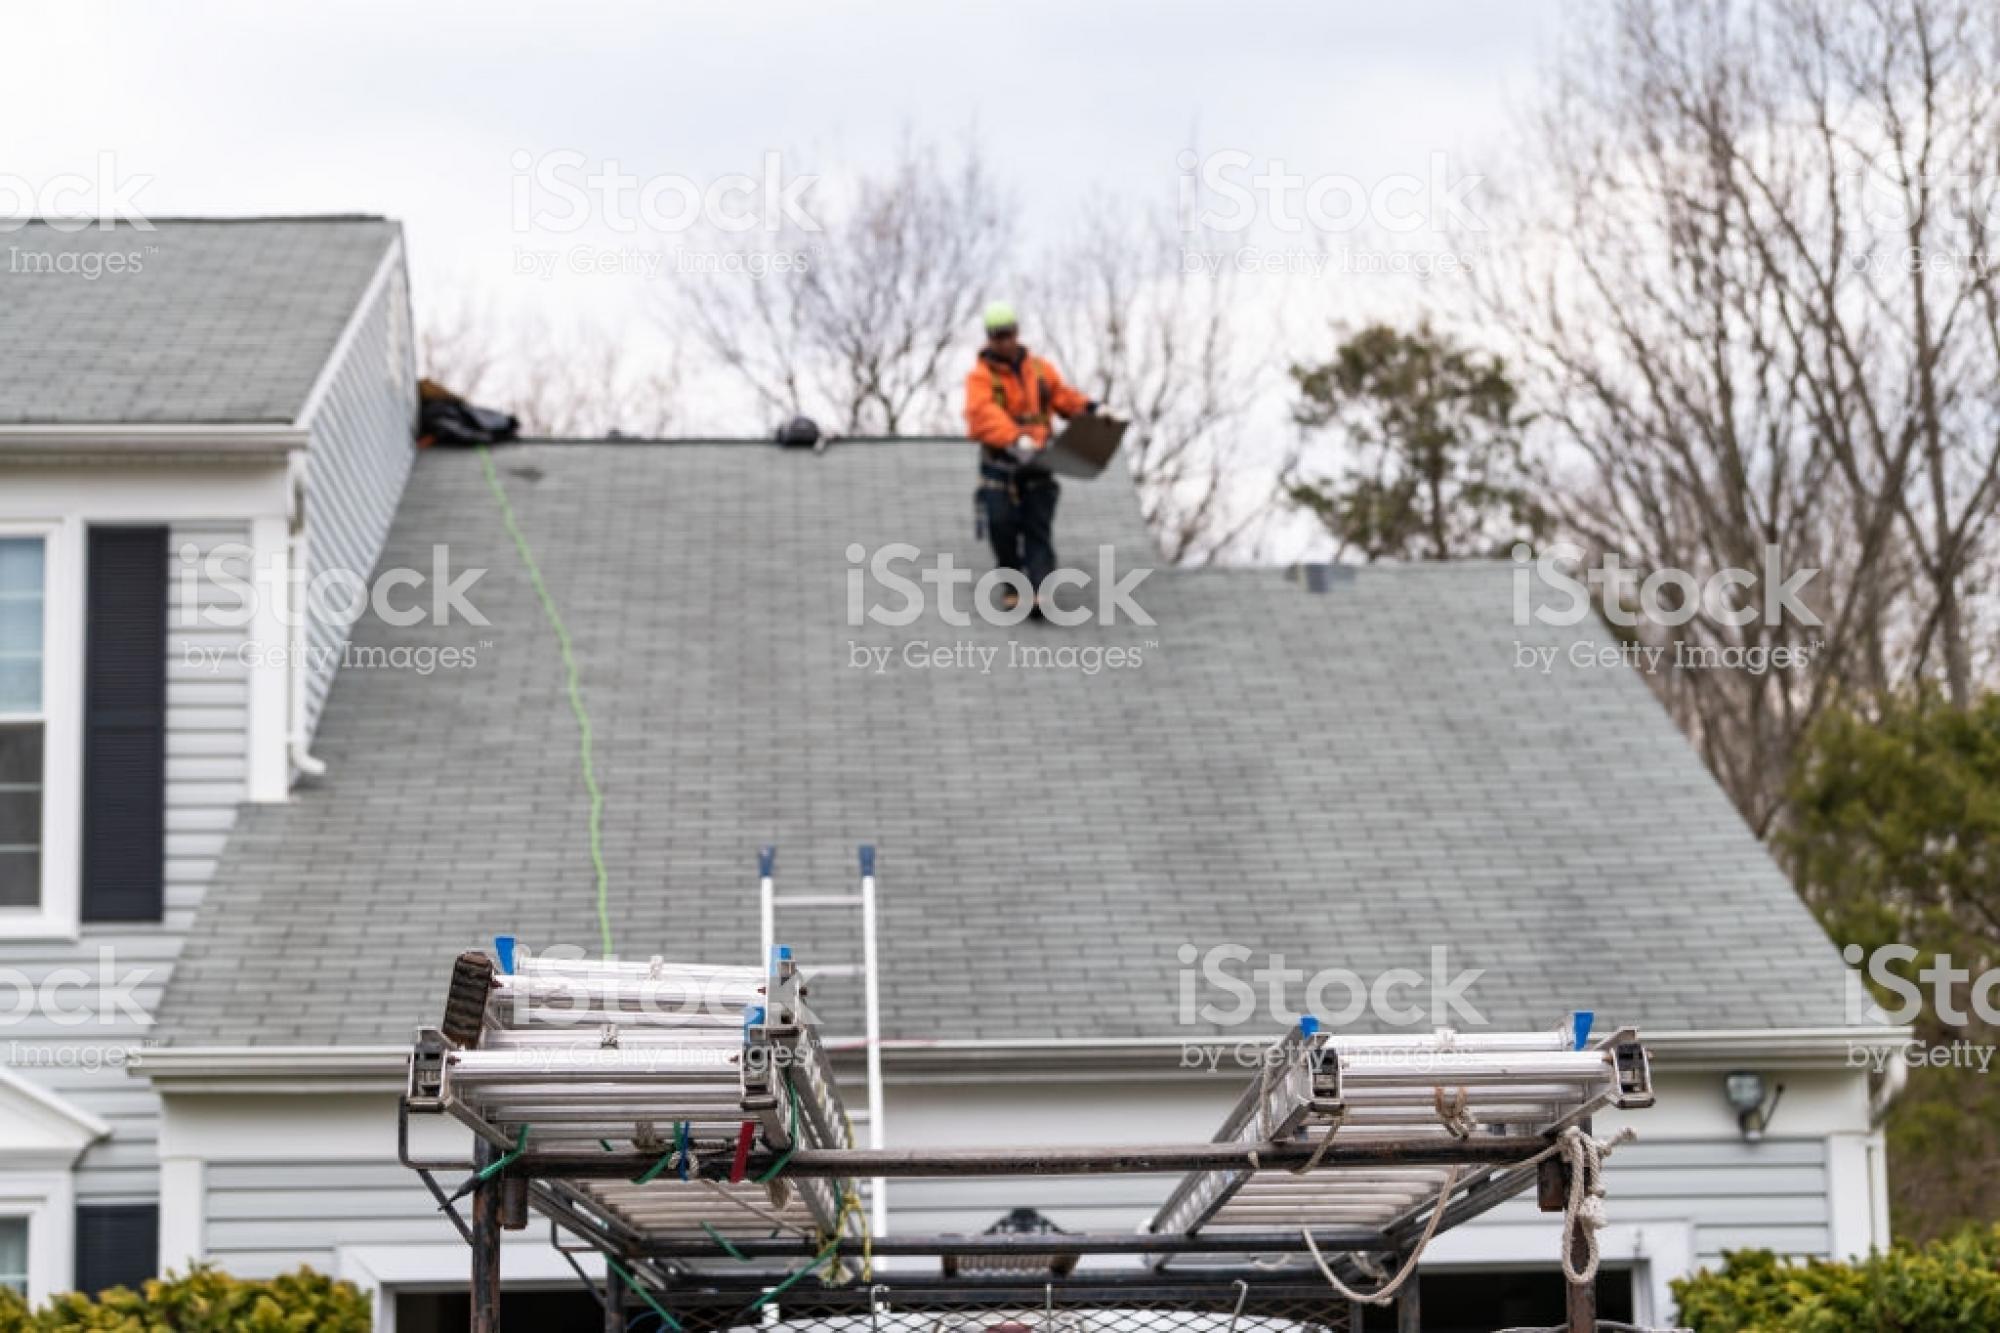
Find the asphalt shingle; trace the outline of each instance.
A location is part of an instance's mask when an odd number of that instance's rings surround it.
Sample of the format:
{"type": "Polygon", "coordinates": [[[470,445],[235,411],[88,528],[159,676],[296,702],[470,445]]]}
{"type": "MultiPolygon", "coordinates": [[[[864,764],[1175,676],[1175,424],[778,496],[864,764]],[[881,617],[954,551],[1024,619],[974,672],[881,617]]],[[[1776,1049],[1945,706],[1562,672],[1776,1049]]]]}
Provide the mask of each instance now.
{"type": "Polygon", "coordinates": [[[0,366],[0,424],[208,423],[288,422],[293,421],[399,230],[397,224],[372,217],[232,220],[157,220],[146,229],[125,222],[104,228],[26,223],[0,237],[0,366]]]}
{"type": "MultiPolygon", "coordinates": [[[[617,946],[622,955],[753,961],[757,946],[756,847],[777,843],[780,888],[837,892],[853,884],[856,843],[880,847],[884,1024],[892,1038],[1185,1036],[1231,1030],[1181,1016],[1184,946],[1233,945],[1308,973],[1341,966],[1372,982],[1390,969],[1484,969],[1466,996],[1491,1025],[1542,1027],[1573,1007],[1664,1031],[1838,1025],[1843,972],[1832,947],[1633,671],[1572,665],[1563,653],[1586,632],[1514,625],[1510,569],[1495,564],[1363,570],[1320,593],[1278,571],[1157,570],[1133,594],[1155,625],[948,627],[934,609],[906,628],[849,625],[850,549],[903,541],[977,571],[988,564],[971,529],[972,461],[963,441],[837,445],[822,456],[743,444],[521,445],[494,452],[505,486],[573,638],[606,797],[604,841],[617,946]],[[1022,649],[1125,649],[1136,665],[1020,666],[1022,649]],[[993,666],[910,667],[904,653],[965,645],[999,652],[993,666]],[[1517,665],[1517,642],[1561,649],[1549,674],[1517,665]],[[890,650],[886,669],[857,666],[868,648],[890,650]]],[[[418,461],[383,561],[427,571],[439,543],[455,568],[485,567],[468,596],[489,625],[356,626],[356,652],[460,648],[475,665],[434,671],[350,664],[338,675],[315,747],[330,773],[285,806],[245,807],[165,1001],[159,1031],[178,1044],[396,1043],[436,1014],[450,957],[497,934],[593,950],[597,939],[584,791],[558,651],[473,455],[432,451],[418,461]]],[[[1057,529],[1066,563],[1094,571],[1101,542],[1126,570],[1154,562],[1126,483],[1068,484],[1057,529]]],[[[809,960],[855,961],[851,916],[789,917],[781,934],[809,960]]],[[[836,1029],[852,1014],[837,994],[826,1004],[836,1029]]],[[[1230,1005],[1229,993],[1202,985],[1196,999],[1230,1005]]],[[[1245,1036],[1277,1027],[1261,1006],[1245,1036]]]]}

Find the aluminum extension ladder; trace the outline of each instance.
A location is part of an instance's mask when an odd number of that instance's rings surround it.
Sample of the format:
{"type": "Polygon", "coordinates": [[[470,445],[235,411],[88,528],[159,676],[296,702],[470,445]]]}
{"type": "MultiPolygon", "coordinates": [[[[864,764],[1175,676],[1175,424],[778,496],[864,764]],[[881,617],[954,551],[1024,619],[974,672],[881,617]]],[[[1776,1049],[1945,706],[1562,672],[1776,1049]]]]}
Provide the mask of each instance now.
{"type": "MultiPolygon", "coordinates": [[[[856,1114],[865,1122],[867,1147],[878,1150],[885,1147],[884,1095],[883,1091],[877,925],[877,886],[874,845],[859,846],[859,891],[852,894],[779,894],[774,890],[775,846],[764,846],[759,853],[760,903],[762,956],[769,958],[778,941],[776,926],[777,908],[860,908],[861,964],[800,965],[806,981],[816,977],[861,979],[863,986],[864,1033],[862,1040],[866,1064],[866,1103],[856,1114]]],[[[887,1234],[886,1179],[877,1176],[870,1181],[870,1221],[873,1235],[887,1234]]],[[[851,1042],[837,1039],[827,1042],[829,1050],[851,1049],[851,1042]]]]}

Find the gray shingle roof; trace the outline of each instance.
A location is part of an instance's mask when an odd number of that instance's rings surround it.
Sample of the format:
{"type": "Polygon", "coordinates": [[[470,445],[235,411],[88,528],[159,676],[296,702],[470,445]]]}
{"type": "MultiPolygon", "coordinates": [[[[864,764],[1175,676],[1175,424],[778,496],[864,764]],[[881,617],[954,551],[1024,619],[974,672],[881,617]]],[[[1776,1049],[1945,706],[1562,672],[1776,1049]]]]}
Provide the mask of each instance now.
{"type": "MultiPolygon", "coordinates": [[[[1660,1031],[1839,1024],[1841,968],[1826,940],[1636,675],[1626,669],[1517,669],[1514,641],[1567,645],[1573,633],[1513,626],[1509,569],[1490,565],[1365,570],[1319,594],[1276,571],[1158,571],[1137,592],[1155,627],[848,628],[845,548],[903,540],[984,569],[971,528],[972,461],[962,441],[838,446],[820,457],[749,445],[524,445],[495,452],[507,489],[574,638],[607,796],[604,841],[620,952],[749,962],[757,950],[756,846],[778,843],[781,889],[845,890],[858,842],[880,844],[886,1030],[896,1038],[1193,1036],[1176,1018],[1180,945],[1236,944],[1304,968],[1429,969],[1434,946],[1482,975],[1468,994],[1491,1024],[1539,1027],[1580,1006],[1660,1031]],[[1137,648],[1139,667],[1103,670],[852,669],[849,645],[1027,644],[1137,648]]],[[[179,1044],[394,1043],[437,1012],[447,960],[497,933],[588,948],[596,943],[583,788],[557,651],[472,455],[432,451],[419,461],[383,561],[428,569],[434,542],[486,573],[470,593],[490,627],[356,627],[361,648],[460,645],[478,654],[470,670],[342,670],[315,747],[330,775],[286,806],[246,807],[167,996],[161,1030],[179,1044]]],[[[1068,484],[1058,529],[1067,558],[1088,569],[1098,542],[1115,542],[1127,566],[1151,562],[1125,483],[1068,484]]],[[[829,927],[780,931],[809,958],[850,960],[829,927]]]]}
{"type": "Polygon", "coordinates": [[[46,424],[290,422],[295,416],[400,227],[372,217],[321,219],[159,220],[149,232],[126,224],[66,231],[31,222],[0,238],[8,256],[0,270],[0,424],[46,424]]]}

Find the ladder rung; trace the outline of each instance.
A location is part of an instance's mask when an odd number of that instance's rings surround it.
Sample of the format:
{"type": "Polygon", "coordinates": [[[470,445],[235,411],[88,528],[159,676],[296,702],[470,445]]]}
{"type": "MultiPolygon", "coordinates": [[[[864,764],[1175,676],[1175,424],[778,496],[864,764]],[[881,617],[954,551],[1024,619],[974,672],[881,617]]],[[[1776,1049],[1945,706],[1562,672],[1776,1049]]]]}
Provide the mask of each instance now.
{"type": "Polygon", "coordinates": [[[827,964],[803,964],[802,970],[808,978],[828,977],[837,978],[849,978],[863,975],[866,969],[860,965],[846,964],[841,965],[827,964]]]}
{"type": "Polygon", "coordinates": [[[858,895],[774,895],[771,901],[774,906],[824,907],[832,906],[860,906],[864,900],[858,895]]]}

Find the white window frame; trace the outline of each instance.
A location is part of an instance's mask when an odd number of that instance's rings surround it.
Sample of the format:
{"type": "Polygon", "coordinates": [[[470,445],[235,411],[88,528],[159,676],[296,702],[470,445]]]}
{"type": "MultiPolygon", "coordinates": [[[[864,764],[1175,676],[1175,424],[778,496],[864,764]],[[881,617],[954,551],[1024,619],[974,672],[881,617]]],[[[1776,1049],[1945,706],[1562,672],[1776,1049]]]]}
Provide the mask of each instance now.
{"type": "Polygon", "coordinates": [[[77,940],[80,930],[80,888],[84,607],[82,574],[84,525],[74,517],[35,521],[0,521],[0,537],[40,537],[44,542],[42,727],[43,731],[43,769],[40,902],[36,908],[0,908],[0,940],[77,940]]]}
{"type": "Polygon", "coordinates": [[[37,1306],[74,1287],[74,1226],[75,1196],[73,1175],[67,1170],[0,1171],[0,1217],[25,1219],[28,1224],[28,1302],[37,1306]]]}
{"type": "Polygon", "coordinates": [[[18,1275],[0,1270],[0,1287],[14,1288],[23,1299],[28,1298],[28,1290],[33,1270],[32,1219],[0,1209],[0,1229],[17,1221],[22,1223],[21,1235],[22,1245],[22,1267],[18,1275]],[[16,1288],[14,1279],[18,1279],[19,1284],[16,1288]]]}

